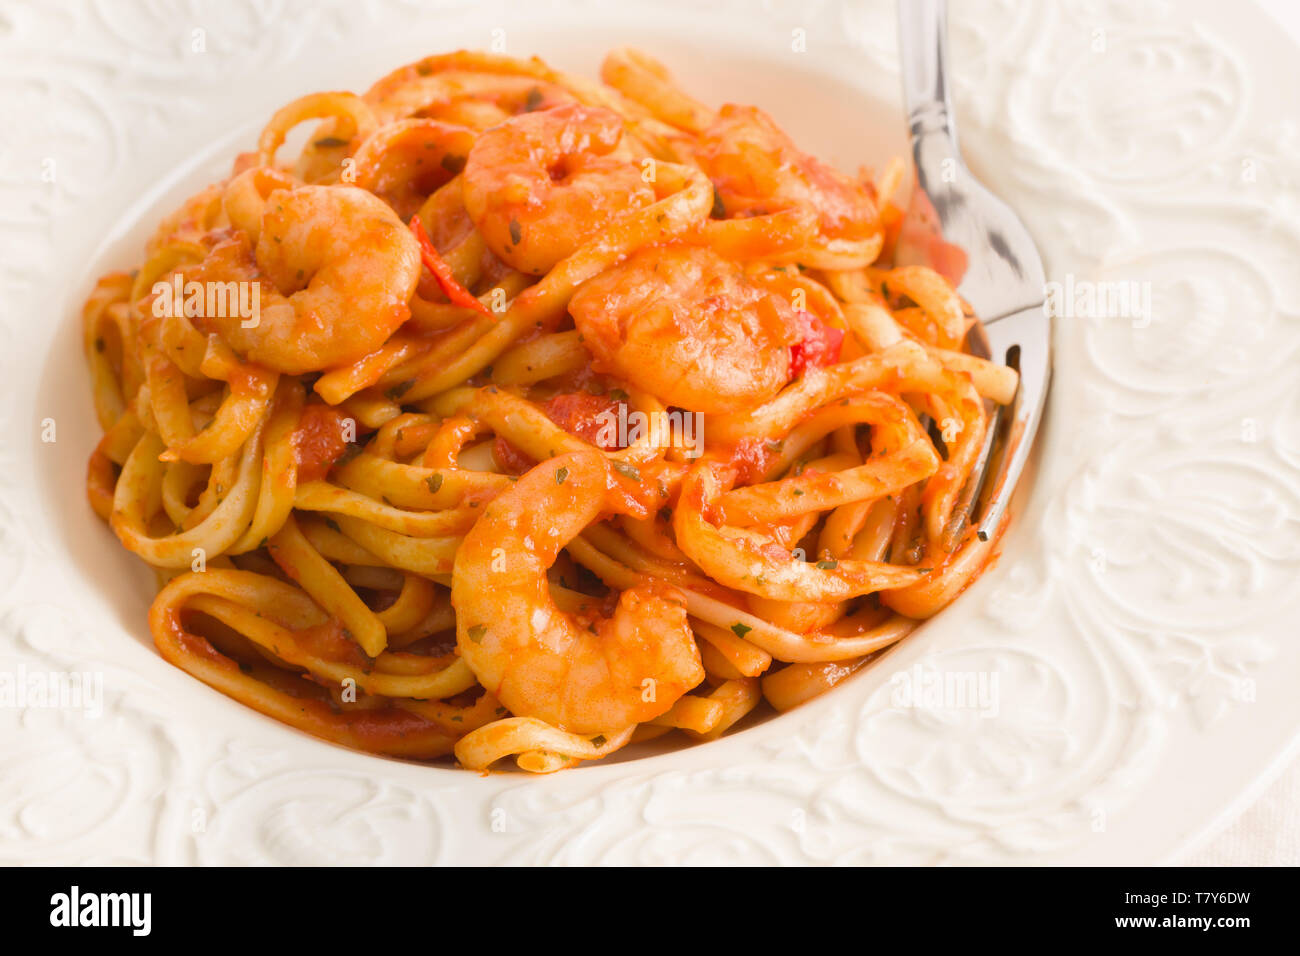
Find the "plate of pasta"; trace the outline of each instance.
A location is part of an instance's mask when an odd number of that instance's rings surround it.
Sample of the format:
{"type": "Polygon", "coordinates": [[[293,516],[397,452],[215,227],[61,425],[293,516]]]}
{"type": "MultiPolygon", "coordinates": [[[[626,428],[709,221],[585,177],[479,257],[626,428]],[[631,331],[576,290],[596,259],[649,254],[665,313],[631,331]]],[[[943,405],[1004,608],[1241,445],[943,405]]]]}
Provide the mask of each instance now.
{"type": "Polygon", "coordinates": [[[136,268],[99,277],[82,313],[102,438],[90,460],[88,498],[125,546],[160,573],[149,626],[164,658],[245,704],[325,739],[373,753],[488,769],[507,756],[529,773],[561,770],[676,731],[707,742],[766,706],[782,712],[836,685],[964,591],[993,555],[998,532],[979,534],[960,508],[990,421],[985,402],[1010,402],[1017,374],[960,348],[978,319],[940,271],[892,262],[903,221],[900,159],[875,178],[853,179],[803,151],[759,108],[729,104],[715,111],[679,88],[661,62],[626,47],[604,57],[598,86],[537,61],[466,51],[430,56],[389,73],[363,94],[311,93],[279,109],[226,179],[206,187],[164,218],[136,268]],[[299,153],[279,158],[285,138],[303,123],[313,127],[299,153]],[[898,341],[878,349],[881,322],[898,341]]]}
{"type": "MultiPolygon", "coordinates": [[[[1096,131],[1118,153],[1162,146],[1092,111],[1112,88],[1081,59],[1068,80],[1094,100],[1020,93],[1011,117],[992,116],[988,90],[966,86],[970,162],[1027,218],[1053,280],[1134,285],[1133,314],[1088,313],[1077,296],[1055,313],[1058,378],[1039,446],[1007,519],[988,529],[968,521],[978,459],[997,410],[1016,395],[1017,373],[972,351],[981,316],[958,294],[965,254],[907,214],[913,187],[890,47],[892,9],[836,3],[813,15],[778,3],[752,23],[719,8],[688,38],[641,4],[604,8],[580,37],[555,25],[584,7],[560,2],[515,24],[453,3],[446,22],[382,43],[409,8],[377,5],[355,58],[314,58],[251,8],[192,35],[189,50],[154,66],[180,77],[241,63],[235,94],[201,83],[177,96],[206,113],[167,125],[146,108],[133,125],[84,85],[66,93],[64,143],[110,142],[112,195],[85,192],[92,159],[73,148],[54,186],[90,209],[74,262],[48,282],[68,298],[31,391],[41,430],[30,509],[3,526],[11,542],[30,521],[47,544],[12,559],[31,591],[6,602],[15,658],[45,673],[96,673],[114,730],[67,712],[29,732],[49,742],[50,789],[12,798],[42,808],[100,787],[60,838],[67,860],[325,862],[336,844],[363,862],[1084,862],[1163,859],[1232,803],[1293,740],[1300,714],[1268,694],[1300,661],[1274,637],[1295,592],[1293,434],[1196,453],[1179,430],[1203,396],[1189,369],[1215,361],[1215,294],[1190,290],[1195,336],[1178,339],[1162,282],[1219,253],[1181,246],[1150,204],[1106,161],[1074,157],[1069,201],[1053,205],[1065,160],[1035,153],[1030,130],[1096,131]],[[1267,725],[1176,823],[1151,825],[1156,796],[1226,730],[1267,725]],[[1192,547],[1179,529],[1211,490],[1223,501],[1264,500],[1192,547]],[[1120,251],[1089,261],[1089,239],[1119,223],[1120,251]],[[254,82],[260,56],[297,68],[254,82]],[[896,255],[901,242],[929,250],[925,263],[896,255]],[[267,43],[226,46],[242,28],[267,43]]],[[[1134,14],[1113,61],[1177,99],[1233,83],[1241,64],[1196,33],[1151,33],[1134,14]],[[1190,53],[1166,76],[1141,54],[1162,45],[1190,53]]],[[[991,11],[953,26],[974,76],[989,77],[1029,46],[1066,42],[1034,12],[991,11]]],[[[1254,121],[1169,110],[1204,151],[1254,121]]],[[[1272,283],[1227,260],[1211,273],[1275,316],[1272,283]]],[[[355,40],[349,13],[330,6],[308,31],[318,50],[355,40]]]]}

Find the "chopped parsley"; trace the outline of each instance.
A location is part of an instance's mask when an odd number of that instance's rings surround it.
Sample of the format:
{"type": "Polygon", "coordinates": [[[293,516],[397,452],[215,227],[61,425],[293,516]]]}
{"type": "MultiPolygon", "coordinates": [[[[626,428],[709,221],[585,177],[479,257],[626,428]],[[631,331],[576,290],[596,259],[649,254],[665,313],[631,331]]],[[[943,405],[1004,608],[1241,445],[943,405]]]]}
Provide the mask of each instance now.
{"type": "Polygon", "coordinates": [[[399,399],[414,386],[416,380],[412,379],[397,384],[386,390],[385,395],[391,400],[395,401],[399,399]]]}
{"type": "Polygon", "coordinates": [[[354,442],[348,444],[343,451],[332,467],[338,467],[346,464],[359,455],[363,450],[363,444],[354,442]]]}
{"type": "Polygon", "coordinates": [[[640,482],[641,478],[640,472],[633,466],[626,462],[616,460],[612,462],[613,468],[621,475],[631,480],[640,482]]]}

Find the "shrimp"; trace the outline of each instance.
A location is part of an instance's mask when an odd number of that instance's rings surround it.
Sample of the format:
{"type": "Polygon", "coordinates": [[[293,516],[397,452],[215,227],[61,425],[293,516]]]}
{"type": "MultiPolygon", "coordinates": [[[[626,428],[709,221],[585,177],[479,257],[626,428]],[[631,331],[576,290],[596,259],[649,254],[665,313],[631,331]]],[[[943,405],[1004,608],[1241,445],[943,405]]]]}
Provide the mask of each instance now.
{"type": "Polygon", "coordinates": [[[239,280],[258,283],[260,309],[254,320],[236,315],[196,316],[195,325],[202,332],[215,332],[243,357],[266,368],[288,374],[302,374],[351,363],[378,349],[409,317],[409,303],[420,275],[420,253],[414,238],[386,203],[363,190],[348,186],[304,186],[293,190],[274,189],[266,198],[256,237],[242,231],[216,244],[192,278],[220,282],[239,280]]]}
{"type": "Polygon", "coordinates": [[[739,267],[704,245],[671,244],[643,249],[625,261],[584,284],[571,299],[569,310],[586,345],[604,367],[670,405],[706,413],[730,412],[759,405],[769,399],[790,379],[791,346],[797,337],[798,321],[789,301],[749,279],[739,267]]]}
{"type": "Polygon", "coordinates": [[[549,592],[546,572],[564,546],[611,506],[609,466],[598,452],[571,452],[537,465],[493,501],[466,536],[455,558],[451,599],[457,615],[457,640],[460,653],[483,686],[517,716],[534,717],[575,734],[606,733],[659,717],[705,676],[681,594],[663,583],[650,583],[623,590],[611,618],[595,612],[575,614],[559,610],[549,592]]]}
{"type": "Polygon", "coordinates": [[[641,169],[619,145],[623,134],[623,120],[611,110],[572,104],[517,116],[482,134],[471,148],[463,175],[464,205],[490,250],[499,258],[523,273],[543,275],[625,213],[648,206],[656,200],[653,187],[642,179],[641,169]]]}
{"type": "Polygon", "coordinates": [[[374,84],[363,97],[381,123],[414,116],[434,118],[482,129],[494,126],[510,116],[575,101],[574,95],[560,85],[561,77],[539,60],[519,61],[507,57],[467,51],[430,56],[392,72],[374,84]]]}
{"type": "Polygon", "coordinates": [[[376,195],[388,202],[403,221],[408,221],[431,194],[462,170],[474,138],[473,131],[465,127],[428,119],[411,119],[397,121],[379,128],[362,143],[353,158],[355,163],[355,185],[376,195]]]}
{"type": "Polygon", "coordinates": [[[716,194],[729,217],[767,216],[787,207],[809,208],[816,213],[820,234],[830,240],[866,241],[880,238],[879,216],[870,186],[856,182],[814,157],[802,152],[766,113],[756,108],[731,104],[723,105],[714,123],[704,131],[695,157],[715,185],[716,194]]]}
{"type": "Polygon", "coordinates": [[[225,187],[221,197],[222,206],[231,227],[247,234],[251,242],[256,243],[259,237],[262,217],[265,210],[267,196],[278,189],[292,190],[302,184],[289,173],[267,166],[254,166],[231,179],[225,187]]]}

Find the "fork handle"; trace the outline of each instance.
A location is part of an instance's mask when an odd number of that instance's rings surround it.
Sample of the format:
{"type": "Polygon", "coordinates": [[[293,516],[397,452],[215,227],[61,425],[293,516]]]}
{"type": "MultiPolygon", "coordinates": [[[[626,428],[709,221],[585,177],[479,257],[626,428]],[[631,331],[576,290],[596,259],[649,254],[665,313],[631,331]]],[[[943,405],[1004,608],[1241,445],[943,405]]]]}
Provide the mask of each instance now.
{"type": "Polygon", "coordinates": [[[921,163],[923,143],[929,160],[933,161],[939,153],[960,160],[955,120],[952,113],[947,73],[946,40],[946,0],[899,0],[899,29],[901,72],[904,96],[918,168],[930,165],[921,163]]]}

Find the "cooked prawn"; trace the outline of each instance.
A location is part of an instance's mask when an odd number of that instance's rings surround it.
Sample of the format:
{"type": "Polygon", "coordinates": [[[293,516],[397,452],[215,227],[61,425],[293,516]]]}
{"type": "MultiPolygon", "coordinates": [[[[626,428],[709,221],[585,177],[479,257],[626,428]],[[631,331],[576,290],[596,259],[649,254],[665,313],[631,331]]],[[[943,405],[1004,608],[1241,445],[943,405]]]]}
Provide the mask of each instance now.
{"type": "Polygon", "coordinates": [[[571,300],[569,309],[586,345],[605,367],[668,404],[705,413],[728,412],[757,405],[771,398],[789,379],[790,348],[797,336],[798,321],[789,301],[753,281],[736,265],[705,246],[672,244],[645,249],[583,285],[571,300]]]}
{"type": "Polygon", "coordinates": [[[419,209],[428,196],[462,170],[475,135],[469,128],[430,119],[405,119],[382,126],[361,144],[353,158],[355,163],[354,185],[373,193],[388,202],[404,222],[419,209]]]}
{"type": "Polygon", "coordinates": [[[870,186],[853,181],[839,171],[798,149],[788,135],[765,113],[757,108],[727,104],[721,108],[715,121],[703,133],[695,157],[715,185],[716,194],[728,217],[771,215],[788,208],[808,208],[816,214],[821,237],[825,240],[869,244],[873,259],[879,247],[880,225],[875,201],[870,186]]]}
{"type": "Polygon", "coordinates": [[[495,125],[512,115],[544,109],[574,100],[574,95],[560,84],[561,76],[538,60],[521,61],[507,57],[470,51],[430,56],[397,69],[374,84],[363,98],[382,123],[413,116],[434,118],[482,129],[495,125]]]}
{"type": "Polygon", "coordinates": [[[572,104],[517,116],[482,134],[471,148],[462,178],[465,207],[492,252],[519,271],[541,276],[624,213],[650,205],[656,199],[653,187],[642,179],[642,169],[620,145],[624,128],[621,117],[609,110],[572,104]]]}
{"type": "Polygon", "coordinates": [[[536,717],[574,734],[615,731],[659,716],[705,676],[681,594],[662,582],[624,589],[610,618],[560,611],[549,593],[546,572],[563,547],[611,506],[609,466],[598,452],[573,452],[539,464],[491,502],[458,549],[453,574],[452,603],[456,611],[458,649],[483,686],[517,716],[536,717]]]}
{"type": "Polygon", "coordinates": [[[198,316],[194,323],[202,331],[216,333],[244,357],[267,368],[287,374],[302,374],[351,363],[376,350],[410,316],[408,305],[419,277],[420,255],[414,238],[385,202],[358,188],[342,186],[306,186],[292,190],[276,189],[267,196],[255,238],[242,231],[216,245],[192,278],[215,281],[254,281],[259,283],[260,316],[249,328],[240,315],[198,316]]]}
{"type": "Polygon", "coordinates": [[[231,227],[246,234],[251,242],[256,243],[259,237],[262,217],[265,211],[267,197],[277,189],[291,190],[303,184],[287,172],[268,166],[255,166],[231,178],[221,193],[221,204],[231,227]]]}

